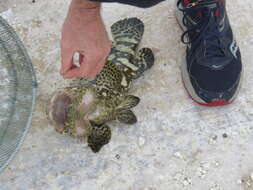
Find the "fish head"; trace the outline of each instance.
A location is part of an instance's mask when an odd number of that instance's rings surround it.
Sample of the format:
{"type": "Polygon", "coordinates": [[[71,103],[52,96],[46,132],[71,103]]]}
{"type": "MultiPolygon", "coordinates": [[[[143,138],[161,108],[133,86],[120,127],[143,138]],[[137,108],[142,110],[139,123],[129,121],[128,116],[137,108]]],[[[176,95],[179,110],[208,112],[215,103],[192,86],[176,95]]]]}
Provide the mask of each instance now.
{"type": "Polygon", "coordinates": [[[65,123],[67,120],[67,111],[72,102],[71,103],[71,99],[68,94],[67,94],[63,92],[58,92],[53,95],[49,101],[46,112],[47,112],[48,119],[54,126],[56,131],[60,133],[63,133],[65,130],[65,123]]]}

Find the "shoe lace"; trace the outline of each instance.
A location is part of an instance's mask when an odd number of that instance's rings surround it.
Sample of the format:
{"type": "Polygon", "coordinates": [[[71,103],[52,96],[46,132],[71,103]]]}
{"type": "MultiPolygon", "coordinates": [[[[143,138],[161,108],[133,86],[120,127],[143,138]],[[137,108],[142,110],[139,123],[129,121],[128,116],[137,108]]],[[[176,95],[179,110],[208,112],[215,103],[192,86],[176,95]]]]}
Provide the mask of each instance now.
{"type": "Polygon", "coordinates": [[[222,34],[219,30],[219,24],[213,15],[214,13],[213,8],[206,7],[206,5],[210,5],[217,2],[217,0],[199,0],[193,3],[189,3],[185,8],[180,8],[180,3],[184,0],[178,0],[177,4],[180,11],[182,11],[184,15],[183,18],[183,24],[189,29],[183,33],[181,37],[181,40],[184,44],[191,45],[192,53],[194,53],[199,44],[203,42],[204,51],[204,55],[206,58],[213,57],[224,57],[225,55],[224,49],[225,49],[224,45],[221,42],[222,34]],[[195,14],[201,10],[201,16],[197,23],[192,24],[191,22],[187,22],[189,18],[187,15],[191,15],[195,14]]]}

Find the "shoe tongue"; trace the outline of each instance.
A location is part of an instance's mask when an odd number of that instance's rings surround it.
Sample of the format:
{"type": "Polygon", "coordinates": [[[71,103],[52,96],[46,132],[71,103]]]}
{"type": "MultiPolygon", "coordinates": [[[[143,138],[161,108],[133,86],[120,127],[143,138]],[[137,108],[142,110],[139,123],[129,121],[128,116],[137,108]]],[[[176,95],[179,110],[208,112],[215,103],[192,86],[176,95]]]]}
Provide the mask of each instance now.
{"type": "MultiPolygon", "coordinates": [[[[222,10],[224,6],[219,6],[225,3],[225,1],[223,0],[219,0],[213,3],[208,3],[208,1],[214,1],[212,0],[205,0],[206,4],[202,4],[200,5],[204,8],[208,8],[213,10],[213,13],[219,23],[223,17],[223,13],[224,11],[222,10]]],[[[204,15],[205,17],[205,12],[201,10],[197,10],[199,11],[192,12],[192,14],[190,14],[191,19],[196,22],[198,22],[204,15]]],[[[186,6],[192,3],[196,3],[200,1],[201,0],[183,0],[186,6]]],[[[203,3],[202,1],[201,3],[203,3]]]]}
{"type": "MultiPolygon", "coordinates": [[[[200,9],[197,11],[191,11],[193,12],[189,15],[194,22],[198,23],[201,19],[202,18],[206,16],[205,14],[207,14],[204,9],[207,8],[211,9],[215,20],[212,21],[217,22],[220,24],[221,24],[224,17],[224,0],[219,0],[213,3],[208,3],[208,1],[213,1],[211,0],[205,0],[206,4],[199,5],[203,7],[203,11],[202,9],[200,9]]],[[[226,63],[223,61],[224,62],[218,61],[224,58],[219,56],[211,59],[209,58],[198,58],[202,60],[200,61],[199,62],[200,66],[202,64],[211,68],[212,69],[217,70],[221,69],[231,61],[229,59],[226,63]],[[217,63],[219,63],[218,65],[217,67],[217,63]]],[[[193,3],[199,2],[199,0],[183,0],[186,5],[193,3]]],[[[218,39],[215,37],[211,38],[208,40],[210,41],[219,43],[218,39]]],[[[216,47],[210,47],[209,46],[208,51],[217,51],[216,47]]],[[[223,28],[221,25],[221,30],[223,30],[223,28]]]]}
{"type": "Polygon", "coordinates": [[[217,2],[209,4],[208,1],[213,1],[211,0],[207,0],[203,1],[197,0],[185,0],[183,1],[187,4],[200,2],[201,3],[207,2],[205,3],[207,4],[203,4],[204,7],[213,8],[217,7],[216,6],[216,3],[220,1],[217,1],[217,2]]]}

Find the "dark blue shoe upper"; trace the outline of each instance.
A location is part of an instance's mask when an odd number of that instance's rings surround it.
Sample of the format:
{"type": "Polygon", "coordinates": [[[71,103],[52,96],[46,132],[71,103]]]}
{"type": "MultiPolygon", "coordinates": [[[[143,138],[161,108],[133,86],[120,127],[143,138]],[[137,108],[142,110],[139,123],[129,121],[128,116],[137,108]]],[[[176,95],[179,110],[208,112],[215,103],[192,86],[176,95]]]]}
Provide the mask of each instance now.
{"type": "Polygon", "coordinates": [[[148,8],[153,6],[163,1],[166,1],[164,0],[91,0],[89,1],[103,2],[107,2],[105,3],[112,2],[116,2],[124,4],[132,5],[138,7],[144,8],[148,8]]]}
{"type": "Polygon", "coordinates": [[[192,84],[199,96],[203,96],[202,99],[209,101],[213,98],[218,95],[225,99],[230,99],[238,85],[242,68],[240,51],[233,37],[233,35],[226,12],[225,4],[225,0],[196,0],[192,1],[186,0],[178,0],[178,9],[184,13],[183,24],[187,29],[182,36],[182,42],[188,45],[187,50],[187,68],[192,84]]]}

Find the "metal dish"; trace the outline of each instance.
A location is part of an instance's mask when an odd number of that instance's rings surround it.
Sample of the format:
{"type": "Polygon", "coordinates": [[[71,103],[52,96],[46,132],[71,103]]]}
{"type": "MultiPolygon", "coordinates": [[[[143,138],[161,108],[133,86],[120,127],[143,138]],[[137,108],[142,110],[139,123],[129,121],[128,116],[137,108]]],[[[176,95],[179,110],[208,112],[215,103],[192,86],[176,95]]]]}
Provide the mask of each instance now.
{"type": "Polygon", "coordinates": [[[4,169],[13,158],[20,147],[29,128],[30,127],[33,109],[35,104],[37,83],[34,70],[30,59],[23,44],[22,43],[14,30],[1,16],[0,18],[0,172],[4,169]]]}

